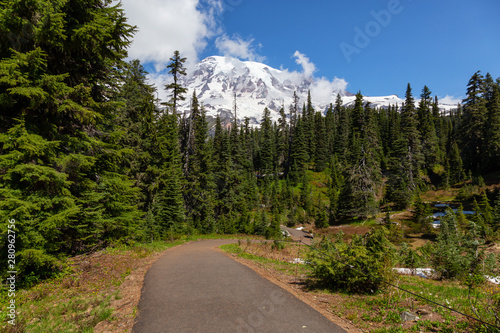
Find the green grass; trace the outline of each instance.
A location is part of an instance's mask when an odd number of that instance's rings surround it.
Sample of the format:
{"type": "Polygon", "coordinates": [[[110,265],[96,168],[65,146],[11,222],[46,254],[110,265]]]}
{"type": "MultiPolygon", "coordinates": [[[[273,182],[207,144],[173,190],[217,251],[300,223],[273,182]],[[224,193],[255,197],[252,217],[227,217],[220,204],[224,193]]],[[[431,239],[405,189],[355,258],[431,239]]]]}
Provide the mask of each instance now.
{"type": "Polygon", "coordinates": [[[226,252],[235,254],[239,254],[243,252],[243,249],[237,244],[226,244],[228,245],[223,245],[219,247],[221,249],[226,252]]]}
{"type": "Polygon", "coordinates": [[[286,262],[280,260],[276,260],[267,258],[253,254],[245,252],[240,245],[236,244],[229,244],[218,247],[222,250],[229,253],[237,254],[238,257],[244,259],[251,260],[267,267],[270,267],[275,270],[284,273],[291,275],[308,273],[310,270],[310,266],[286,262]]]}
{"type": "Polygon", "coordinates": [[[354,226],[364,226],[369,227],[376,226],[378,225],[378,221],[374,219],[368,219],[364,220],[353,220],[353,221],[349,223],[349,225],[354,226]]]}
{"type": "MultiPolygon", "coordinates": [[[[401,279],[401,287],[414,293],[438,303],[442,304],[448,307],[462,312],[475,317],[477,316],[472,312],[469,297],[469,289],[454,281],[438,282],[431,280],[427,280],[414,277],[407,277],[403,276],[401,279]]],[[[446,319],[452,320],[451,311],[427,301],[418,299],[420,303],[430,305],[434,311],[441,315],[446,319]]],[[[483,292],[473,291],[471,295],[473,300],[479,301],[479,304],[483,303],[488,300],[489,296],[488,294],[483,292]]]]}
{"type": "Polygon", "coordinates": [[[307,175],[309,179],[309,182],[312,186],[312,197],[315,204],[317,205],[319,204],[318,200],[318,196],[324,205],[326,205],[330,202],[327,196],[328,189],[327,185],[329,180],[329,175],[325,172],[319,172],[321,173],[309,171],[308,170],[307,175]]]}
{"type": "MultiPolygon", "coordinates": [[[[59,299],[58,295],[48,295],[37,300],[27,299],[21,295],[17,301],[25,306],[27,303],[32,311],[29,318],[23,317],[24,312],[22,307],[17,319],[21,327],[17,327],[18,331],[21,332],[20,328],[23,327],[25,331],[36,333],[55,332],[53,333],[80,332],[92,332],[94,326],[98,323],[111,317],[113,311],[110,307],[112,296],[104,297],[95,294],[77,296],[67,300],[63,300],[59,299]]],[[[14,331],[12,327],[7,327],[5,332],[14,331]]],[[[4,317],[2,321],[4,324],[4,317]]]]}

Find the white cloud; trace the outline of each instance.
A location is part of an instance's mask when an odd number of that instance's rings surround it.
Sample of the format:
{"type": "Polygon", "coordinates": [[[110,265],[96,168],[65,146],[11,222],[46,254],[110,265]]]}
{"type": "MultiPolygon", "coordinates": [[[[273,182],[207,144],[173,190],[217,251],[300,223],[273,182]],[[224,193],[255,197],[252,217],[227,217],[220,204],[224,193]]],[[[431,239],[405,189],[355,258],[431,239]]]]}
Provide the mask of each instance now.
{"type": "Polygon", "coordinates": [[[313,75],[316,70],[314,63],[312,63],[308,57],[298,51],[296,51],[293,56],[294,57],[296,58],[296,63],[302,66],[304,75],[308,78],[313,76],[313,75]]]}
{"type": "Polygon", "coordinates": [[[285,69],[282,65],[280,68],[281,73],[276,75],[284,82],[288,79],[292,84],[297,85],[301,84],[306,78],[303,72],[293,71],[289,71],[289,69],[285,69]]]}
{"type": "MultiPolygon", "coordinates": [[[[218,50],[225,56],[235,57],[244,60],[257,61],[261,62],[265,60],[265,58],[258,55],[256,50],[254,46],[254,39],[245,40],[238,36],[231,38],[225,34],[216,39],[215,44],[218,50]]],[[[262,47],[259,44],[258,47],[262,47]]]]}
{"type": "Polygon", "coordinates": [[[296,59],[296,63],[302,66],[302,72],[295,71],[291,71],[281,68],[282,72],[281,74],[284,79],[288,79],[293,84],[298,85],[307,80],[313,81],[310,87],[312,100],[316,103],[323,104],[331,103],[337,93],[343,93],[347,90],[348,82],[344,79],[335,77],[331,81],[324,77],[318,78],[313,76],[317,69],[315,65],[305,54],[297,51],[293,55],[296,59]]]}
{"type": "Polygon", "coordinates": [[[312,100],[318,103],[323,105],[327,104],[332,103],[334,99],[334,95],[345,92],[348,84],[345,79],[340,79],[336,77],[331,81],[324,77],[315,80],[311,87],[311,96],[312,100]]]}
{"type": "Polygon", "coordinates": [[[456,98],[452,96],[448,95],[446,95],[446,96],[442,98],[438,98],[440,104],[454,105],[461,104],[462,104],[462,98],[456,98]]]}
{"type": "Polygon", "coordinates": [[[199,0],[121,0],[130,24],[137,26],[139,30],[136,34],[129,52],[129,58],[138,59],[143,63],[150,62],[154,63],[157,71],[163,70],[175,50],[179,50],[182,56],[188,59],[187,68],[198,61],[198,54],[206,47],[208,38],[213,37],[221,32],[219,18],[222,11],[222,0],[205,0],[202,7],[199,0]]]}
{"type": "Polygon", "coordinates": [[[149,83],[155,85],[157,89],[157,95],[156,97],[160,99],[160,102],[165,102],[169,100],[170,98],[167,92],[164,88],[164,86],[172,81],[172,77],[166,74],[151,73],[147,76],[148,78],[149,83]]]}

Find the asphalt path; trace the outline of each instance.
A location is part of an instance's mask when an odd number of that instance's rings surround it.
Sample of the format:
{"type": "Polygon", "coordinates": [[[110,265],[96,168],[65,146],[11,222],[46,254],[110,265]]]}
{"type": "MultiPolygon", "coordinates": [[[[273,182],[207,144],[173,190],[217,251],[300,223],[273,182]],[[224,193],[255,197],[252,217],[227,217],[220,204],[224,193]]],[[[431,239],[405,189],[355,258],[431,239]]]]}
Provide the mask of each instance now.
{"type": "Polygon", "coordinates": [[[172,248],[155,263],[146,275],[139,305],[139,314],[133,329],[133,333],[173,332],[177,333],[190,332],[216,333],[227,332],[291,333],[298,332],[346,332],[318,312],[283,289],[262,277],[252,270],[216,250],[218,246],[235,242],[230,240],[205,240],[172,248]]]}
{"type": "Polygon", "coordinates": [[[292,240],[294,241],[301,242],[307,245],[311,245],[312,243],[312,239],[313,239],[312,235],[307,232],[303,230],[298,230],[294,228],[292,228],[281,226],[281,230],[285,230],[289,233],[292,240]]]}

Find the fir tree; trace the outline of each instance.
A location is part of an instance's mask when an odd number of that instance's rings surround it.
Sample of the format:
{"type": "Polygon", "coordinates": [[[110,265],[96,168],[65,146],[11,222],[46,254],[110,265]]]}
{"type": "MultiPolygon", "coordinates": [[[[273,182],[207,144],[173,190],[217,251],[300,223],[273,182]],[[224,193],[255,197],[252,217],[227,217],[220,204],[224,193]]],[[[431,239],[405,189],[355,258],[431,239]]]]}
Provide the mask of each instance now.
{"type": "Polygon", "coordinates": [[[399,112],[396,111],[396,107],[393,106],[388,109],[387,114],[387,127],[386,132],[382,134],[383,144],[385,154],[387,160],[386,164],[386,168],[390,170],[396,168],[396,166],[399,162],[400,156],[402,153],[402,148],[404,148],[400,125],[400,120],[399,112]]]}
{"type": "Polygon", "coordinates": [[[171,91],[171,98],[169,104],[172,108],[173,113],[177,115],[177,111],[178,102],[186,99],[184,95],[187,91],[187,88],[182,87],[180,83],[181,77],[186,75],[186,69],[184,68],[184,64],[187,58],[182,58],[179,51],[175,50],[173,57],[170,58],[170,63],[165,67],[168,69],[168,73],[172,75],[173,82],[164,86],[167,91],[171,91]]]}
{"type": "Polygon", "coordinates": [[[380,143],[380,136],[375,117],[375,113],[371,107],[369,102],[367,102],[364,109],[364,124],[362,132],[363,133],[362,142],[363,148],[365,152],[366,163],[371,171],[371,178],[374,183],[376,191],[378,190],[382,182],[382,177],[380,165],[381,156],[383,152],[380,143]]]}
{"type": "Polygon", "coordinates": [[[378,209],[376,203],[376,198],[375,193],[376,189],[376,185],[372,177],[373,177],[372,171],[368,163],[366,154],[363,148],[363,154],[359,162],[348,168],[345,173],[344,180],[345,178],[344,185],[341,192],[339,207],[339,214],[342,219],[360,218],[364,219],[376,213],[378,209]]]}
{"type": "Polygon", "coordinates": [[[261,175],[266,175],[269,177],[274,171],[274,138],[271,118],[270,117],[270,112],[268,108],[265,108],[261,122],[261,126],[260,130],[261,136],[260,164],[260,171],[261,175]]]}
{"type": "Polygon", "coordinates": [[[306,170],[307,166],[308,157],[307,152],[307,146],[302,119],[303,118],[299,117],[295,128],[295,132],[291,146],[291,165],[290,169],[288,173],[289,179],[295,184],[299,182],[306,170]]]}
{"type": "Polygon", "coordinates": [[[325,130],[325,120],[323,116],[322,116],[320,112],[316,112],[314,120],[315,128],[315,137],[316,141],[314,146],[315,146],[314,160],[315,168],[315,172],[322,172],[326,167],[328,156],[328,149],[327,136],[325,130]]]}
{"type": "Polygon", "coordinates": [[[491,89],[491,96],[488,102],[488,118],[487,125],[485,129],[485,150],[483,158],[485,166],[485,171],[492,171],[500,169],[500,88],[498,85],[494,85],[491,89]]]}
{"type": "Polygon", "coordinates": [[[151,205],[151,209],[155,223],[154,231],[158,232],[161,236],[172,230],[178,232],[182,232],[184,228],[185,217],[184,204],[181,187],[183,179],[180,153],[178,137],[178,127],[177,116],[172,113],[163,113],[158,120],[156,124],[156,129],[158,146],[157,150],[159,154],[155,157],[153,165],[157,165],[155,181],[151,189],[153,193],[153,201],[151,205]]]}
{"type": "Polygon", "coordinates": [[[406,99],[401,111],[401,134],[398,139],[394,142],[393,149],[394,158],[389,181],[388,198],[394,201],[399,208],[405,208],[410,204],[413,197],[418,188],[419,183],[418,174],[421,163],[421,152],[420,135],[418,131],[418,121],[410,85],[408,83],[406,94],[406,99]]]}
{"type": "Polygon", "coordinates": [[[341,96],[340,93],[337,93],[334,109],[334,113],[336,122],[340,119],[340,113],[343,107],[343,101],[341,96]]]}
{"type": "Polygon", "coordinates": [[[293,131],[296,125],[299,114],[299,108],[298,104],[299,102],[299,98],[296,92],[297,91],[294,91],[293,98],[293,102],[290,106],[289,109],[290,129],[291,135],[293,135],[293,131]]]}
{"type": "Polygon", "coordinates": [[[486,101],[486,106],[489,110],[490,108],[490,104],[494,99],[494,92],[497,87],[498,87],[494,81],[493,78],[490,73],[487,73],[485,77],[484,78],[484,83],[483,81],[484,87],[484,97],[486,101]]]}
{"type": "Polygon", "coordinates": [[[439,101],[436,95],[433,100],[431,108],[432,116],[433,121],[438,145],[439,149],[440,157],[440,163],[443,159],[442,153],[443,155],[446,150],[446,143],[447,139],[445,131],[443,127],[444,126],[443,121],[443,117],[441,117],[439,106],[439,101]]]}
{"type": "Polygon", "coordinates": [[[472,205],[472,210],[475,212],[472,218],[472,219],[475,223],[477,226],[478,232],[482,237],[486,237],[489,234],[490,230],[489,226],[486,219],[487,218],[491,219],[491,208],[487,202],[486,206],[484,200],[482,197],[481,207],[474,196],[473,200],[472,205]],[[483,208],[487,208],[486,212],[488,216],[485,218],[483,214],[483,208]]]}
{"type": "Polygon", "coordinates": [[[307,102],[307,106],[305,106],[304,111],[303,123],[306,136],[307,144],[307,150],[309,158],[308,162],[313,160],[316,149],[315,126],[315,122],[314,117],[315,111],[312,105],[311,93],[308,90],[307,102]]]}
{"type": "Polygon", "coordinates": [[[224,133],[219,115],[217,115],[216,119],[214,135],[213,140],[214,164],[217,165],[222,165],[224,160],[224,158],[223,154],[225,153],[223,149],[224,133]]]}
{"type": "Polygon", "coordinates": [[[387,198],[396,204],[396,209],[406,209],[410,204],[417,189],[417,185],[413,177],[411,160],[410,153],[407,155],[402,157],[398,165],[393,168],[390,175],[388,183],[387,198]]]}
{"type": "Polygon", "coordinates": [[[5,222],[10,217],[19,220],[20,247],[19,258],[23,271],[21,276],[28,276],[31,270],[36,275],[50,274],[55,268],[49,266],[62,254],[78,253],[94,248],[103,247],[107,242],[121,239],[125,241],[140,237],[138,226],[141,214],[136,205],[139,200],[138,191],[133,182],[120,173],[124,155],[117,143],[110,125],[116,116],[113,92],[117,85],[117,69],[121,66],[135,28],[129,25],[120,6],[110,6],[109,2],[98,1],[94,7],[84,2],[59,3],[37,0],[24,7],[12,1],[3,2],[0,23],[2,30],[0,46],[0,129],[1,170],[0,175],[0,215],[5,222]],[[25,43],[13,45],[8,35],[23,35],[23,27],[30,27],[30,33],[25,35],[25,43]]]}
{"type": "Polygon", "coordinates": [[[463,163],[461,157],[460,150],[456,141],[454,141],[451,146],[451,151],[449,156],[450,176],[450,181],[454,184],[461,181],[465,178],[464,173],[463,167],[463,163]]]}
{"type": "Polygon", "coordinates": [[[331,103],[327,111],[325,119],[325,130],[327,150],[329,156],[333,156],[335,147],[335,142],[337,126],[337,122],[336,118],[337,116],[334,112],[333,106],[331,103]]]}
{"type": "Polygon", "coordinates": [[[123,172],[135,180],[135,186],[140,188],[143,196],[141,202],[142,208],[145,212],[152,203],[153,194],[151,190],[156,177],[154,156],[157,151],[157,145],[158,139],[155,135],[156,100],[154,95],[157,89],[147,83],[146,72],[138,60],[133,60],[125,66],[121,75],[123,82],[115,98],[122,104],[117,108],[116,115],[113,122],[115,135],[119,135],[117,144],[128,151],[124,154],[123,172]]]}
{"type": "Polygon", "coordinates": [[[324,228],[328,227],[329,223],[329,221],[327,211],[325,205],[319,196],[318,201],[318,206],[315,218],[315,222],[314,223],[316,228],[324,228]]]}
{"type": "Polygon", "coordinates": [[[498,232],[499,229],[500,231],[500,190],[496,198],[495,203],[492,214],[492,227],[493,231],[498,232]]]}
{"type": "Polygon", "coordinates": [[[419,194],[417,197],[415,204],[412,221],[416,224],[416,228],[418,232],[430,232],[430,223],[429,218],[432,214],[432,207],[428,204],[423,202],[419,194]]]}
{"type": "MultiPolygon", "coordinates": [[[[14,219],[19,222],[16,226],[19,237],[17,245],[22,249],[36,249],[51,255],[55,255],[60,252],[73,252],[74,242],[80,241],[80,237],[88,236],[85,230],[78,228],[82,208],[78,206],[78,199],[71,192],[71,175],[53,168],[53,164],[57,163],[56,158],[60,143],[55,141],[48,141],[38,135],[27,133],[24,120],[19,120],[17,124],[5,133],[0,134],[1,151],[0,160],[0,179],[2,186],[0,192],[0,215],[4,221],[14,219]]],[[[95,160],[91,158],[77,160],[80,156],[68,156],[67,161],[71,159],[75,162],[85,163],[87,167],[91,167],[95,160]]],[[[22,261],[24,251],[21,250],[19,254],[22,261]]],[[[8,246],[4,242],[2,246],[8,246]]]]}
{"type": "Polygon", "coordinates": [[[493,210],[491,206],[488,198],[485,192],[483,192],[479,205],[480,210],[476,214],[480,213],[482,218],[483,219],[485,224],[489,226],[492,224],[493,220],[493,210]]]}
{"type": "Polygon", "coordinates": [[[353,136],[355,134],[361,135],[362,130],[365,126],[364,121],[363,96],[360,91],[356,95],[356,100],[355,98],[354,106],[351,112],[351,119],[352,123],[351,127],[353,136]]]}
{"type": "Polygon", "coordinates": [[[290,135],[285,112],[283,107],[279,112],[280,117],[278,122],[277,145],[277,164],[282,167],[286,168],[287,158],[288,160],[289,140],[290,142],[289,135],[290,135]]]}
{"type": "Polygon", "coordinates": [[[428,168],[430,170],[438,161],[438,149],[439,149],[433,117],[431,111],[431,107],[432,101],[431,96],[431,92],[427,86],[424,86],[422,91],[421,98],[417,112],[419,124],[418,127],[419,132],[422,139],[422,147],[424,160],[424,168],[428,168]]]}
{"type": "Polygon", "coordinates": [[[401,129],[405,143],[407,148],[405,154],[407,153],[410,159],[411,169],[407,171],[410,173],[410,177],[413,182],[416,178],[416,175],[421,165],[422,159],[421,154],[422,150],[420,133],[418,131],[418,120],[415,108],[415,103],[410,85],[408,84],[406,92],[405,102],[401,110],[401,129]]]}
{"type": "Polygon", "coordinates": [[[478,171],[481,166],[482,157],[484,153],[484,135],[485,123],[487,119],[486,101],[484,97],[484,79],[478,70],[470,79],[467,88],[467,96],[463,101],[464,113],[461,131],[461,143],[465,166],[474,171],[478,171]]]}
{"type": "Polygon", "coordinates": [[[336,110],[339,110],[340,113],[339,118],[339,122],[337,131],[336,146],[335,152],[339,157],[340,161],[346,160],[347,156],[349,144],[350,130],[350,123],[349,112],[347,108],[343,107],[337,108],[338,105],[336,105],[336,110]]]}
{"type": "Polygon", "coordinates": [[[189,157],[186,161],[185,172],[186,185],[184,187],[184,199],[191,225],[195,228],[202,232],[217,232],[214,218],[215,196],[215,186],[212,162],[212,153],[210,144],[208,140],[208,125],[206,119],[205,110],[198,105],[196,95],[193,95],[192,108],[189,118],[189,125],[190,131],[188,148],[190,152],[189,157]]]}
{"type": "Polygon", "coordinates": [[[328,185],[327,195],[329,199],[329,224],[333,225],[337,224],[339,216],[339,206],[340,196],[341,190],[343,186],[343,182],[342,173],[340,169],[340,165],[335,154],[329,165],[330,169],[330,177],[327,187],[328,185]]]}

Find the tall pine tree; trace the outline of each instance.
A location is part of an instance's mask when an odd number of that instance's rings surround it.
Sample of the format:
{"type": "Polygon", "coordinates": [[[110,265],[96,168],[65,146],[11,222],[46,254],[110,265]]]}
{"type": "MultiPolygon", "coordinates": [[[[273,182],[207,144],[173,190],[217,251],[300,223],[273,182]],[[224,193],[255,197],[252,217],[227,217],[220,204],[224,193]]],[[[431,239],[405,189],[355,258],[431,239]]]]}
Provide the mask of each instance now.
{"type": "Polygon", "coordinates": [[[186,70],[184,66],[186,59],[180,56],[180,52],[176,50],[174,53],[173,57],[170,58],[170,63],[165,67],[168,69],[168,73],[172,75],[173,80],[174,81],[164,86],[167,91],[171,91],[171,98],[169,104],[172,109],[174,114],[177,114],[177,107],[179,102],[185,100],[185,96],[184,95],[187,91],[187,89],[181,85],[181,78],[186,75],[186,70]]]}
{"type": "Polygon", "coordinates": [[[487,112],[484,86],[484,78],[478,70],[470,79],[467,88],[467,96],[463,101],[463,106],[464,112],[461,129],[461,145],[464,158],[464,163],[467,168],[473,171],[480,171],[482,158],[485,152],[484,139],[484,134],[485,125],[488,116],[487,112]]]}

